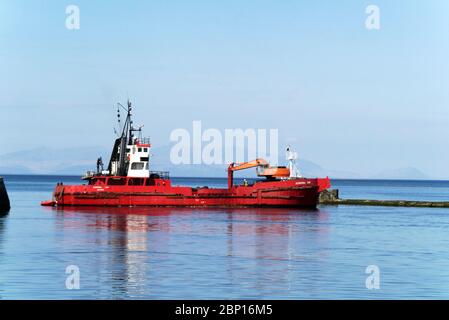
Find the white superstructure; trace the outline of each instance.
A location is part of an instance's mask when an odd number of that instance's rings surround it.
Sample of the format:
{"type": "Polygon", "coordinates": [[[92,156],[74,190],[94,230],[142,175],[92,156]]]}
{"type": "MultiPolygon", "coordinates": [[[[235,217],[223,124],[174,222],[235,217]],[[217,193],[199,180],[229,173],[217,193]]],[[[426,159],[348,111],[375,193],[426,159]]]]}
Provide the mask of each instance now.
{"type": "Polygon", "coordinates": [[[140,143],[136,138],[135,144],[127,146],[126,153],[128,164],[127,176],[132,177],[149,177],[150,173],[149,165],[150,149],[150,143],[140,143]]]}

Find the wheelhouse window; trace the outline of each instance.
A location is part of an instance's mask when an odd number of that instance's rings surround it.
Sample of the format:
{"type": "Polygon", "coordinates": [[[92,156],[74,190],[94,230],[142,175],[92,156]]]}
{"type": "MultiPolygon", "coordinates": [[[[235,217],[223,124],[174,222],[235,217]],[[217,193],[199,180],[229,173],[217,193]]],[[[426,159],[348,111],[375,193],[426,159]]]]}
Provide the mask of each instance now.
{"type": "Polygon", "coordinates": [[[131,164],[131,170],[143,170],[145,166],[145,163],[141,162],[135,162],[131,164]]]}

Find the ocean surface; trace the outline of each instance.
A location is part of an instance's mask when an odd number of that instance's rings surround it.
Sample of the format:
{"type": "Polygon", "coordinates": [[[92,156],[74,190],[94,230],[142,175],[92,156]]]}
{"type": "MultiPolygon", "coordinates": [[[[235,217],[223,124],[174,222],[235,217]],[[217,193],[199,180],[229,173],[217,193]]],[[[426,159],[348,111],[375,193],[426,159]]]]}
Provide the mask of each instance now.
{"type": "MultiPolygon", "coordinates": [[[[41,207],[40,202],[51,198],[52,191],[56,182],[80,183],[79,177],[55,176],[5,176],[12,207],[8,215],[0,218],[0,299],[418,299],[449,299],[449,208],[407,208],[359,206],[320,206],[317,210],[279,209],[196,209],[154,208],[60,209],[41,207]],[[366,273],[367,266],[376,266],[379,271],[379,286],[376,290],[366,278],[378,275],[366,273]]],[[[449,201],[449,181],[333,180],[333,187],[339,189],[341,198],[399,199],[449,201]]],[[[226,186],[226,179],[213,179],[173,178],[173,184],[226,186]]]]}

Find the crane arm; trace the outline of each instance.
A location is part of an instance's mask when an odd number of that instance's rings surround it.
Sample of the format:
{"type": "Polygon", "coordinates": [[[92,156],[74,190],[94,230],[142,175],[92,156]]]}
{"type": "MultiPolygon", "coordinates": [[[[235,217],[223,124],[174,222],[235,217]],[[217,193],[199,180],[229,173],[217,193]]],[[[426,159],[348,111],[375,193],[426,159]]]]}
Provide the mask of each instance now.
{"type": "Polygon", "coordinates": [[[270,164],[265,160],[260,158],[252,161],[241,163],[234,163],[229,166],[229,170],[234,171],[242,170],[260,166],[267,166],[270,164]]]}

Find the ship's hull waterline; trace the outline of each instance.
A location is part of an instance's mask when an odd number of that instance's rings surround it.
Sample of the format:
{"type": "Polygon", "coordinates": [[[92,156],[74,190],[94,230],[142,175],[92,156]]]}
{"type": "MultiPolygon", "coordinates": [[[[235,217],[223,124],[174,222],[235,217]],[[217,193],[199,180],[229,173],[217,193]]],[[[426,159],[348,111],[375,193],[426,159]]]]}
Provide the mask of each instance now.
{"type": "Polygon", "coordinates": [[[201,188],[170,186],[170,180],[156,180],[154,186],[134,186],[64,185],[60,184],[55,187],[52,201],[43,202],[42,205],[53,206],[168,206],[193,207],[303,207],[314,208],[317,204],[321,185],[327,182],[319,181],[327,179],[301,179],[267,182],[259,182],[249,186],[234,186],[230,189],[209,188],[205,187],[201,188]]]}

